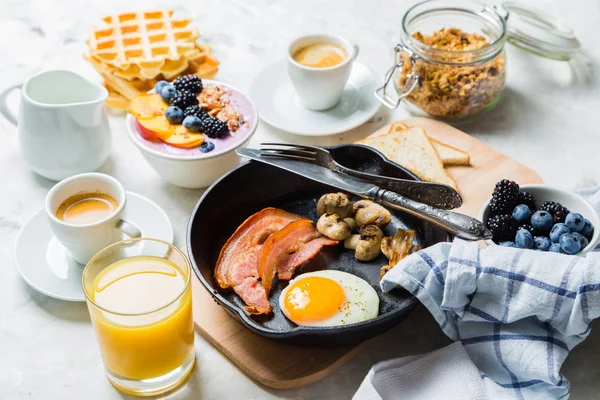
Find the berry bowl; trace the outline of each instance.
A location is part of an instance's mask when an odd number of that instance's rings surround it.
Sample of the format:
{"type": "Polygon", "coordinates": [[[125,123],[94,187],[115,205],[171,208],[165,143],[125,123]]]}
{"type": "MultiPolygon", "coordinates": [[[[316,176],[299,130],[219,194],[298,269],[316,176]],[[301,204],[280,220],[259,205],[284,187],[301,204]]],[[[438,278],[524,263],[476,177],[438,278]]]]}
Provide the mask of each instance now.
{"type": "Polygon", "coordinates": [[[499,182],[496,191],[501,192],[493,203],[491,198],[484,203],[479,214],[479,219],[489,225],[496,225],[492,229],[495,233],[495,241],[487,240],[485,244],[492,245],[499,241],[503,246],[536,249],[545,251],[549,250],[562,253],[583,256],[594,249],[598,244],[600,237],[600,217],[597,211],[581,196],[573,192],[542,184],[526,184],[510,188],[506,184],[498,189],[499,182]],[[515,194],[515,190],[520,192],[520,199],[516,205],[509,198],[515,194]],[[493,216],[492,207],[496,209],[497,218],[493,216]],[[518,205],[524,203],[528,203],[526,208],[518,205]]]}
{"type": "Polygon", "coordinates": [[[157,110],[155,119],[139,119],[130,112],[126,116],[126,126],[129,138],[142,154],[153,169],[165,180],[177,186],[194,189],[206,188],[221,176],[238,165],[242,159],[234,152],[237,148],[246,146],[256,130],[258,123],[258,116],[256,108],[249,98],[240,91],[226,84],[216,81],[203,79],[204,88],[216,88],[224,93],[222,97],[226,99],[228,108],[236,111],[241,121],[236,131],[220,137],[210,136],[201,132],[191,133],[183,127],[186,123],[170,126],[168,120],[168,104],[161,105],[160,96],[153,90],[142,96],[155,96],[142,104],[143,112],[152,106],[151,111],[157,110]],[[159,136],[162,129],[176,129],[176,134],[171,135],[172,140],[165,136],[159,136]],[[156,132],[151,131],[156,126],[156,132]]]}

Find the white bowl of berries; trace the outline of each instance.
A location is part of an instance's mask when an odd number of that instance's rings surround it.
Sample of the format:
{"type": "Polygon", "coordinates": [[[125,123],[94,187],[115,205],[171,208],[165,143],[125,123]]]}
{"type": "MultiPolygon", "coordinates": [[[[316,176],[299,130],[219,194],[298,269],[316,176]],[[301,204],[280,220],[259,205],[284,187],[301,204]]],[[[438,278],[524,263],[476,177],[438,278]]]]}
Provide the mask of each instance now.
{"type": "Polygon", "coordinates": [[[184,75],[171,82],[159,81],[153,90],[135,98],[131,101],[126,119],[126,125],[129,137],[153,169],[165,180],[177,186],[195,189],[207,187],[241,161],[235,150],[247,144],[257,128],[258,122],[258,114],[256,108],[249,98],[239,90],[221,82],[199,78],[195,75],[184,75]]]}
{"type": "Polygon", "coordinates": [[[515,182],[504,179],[496,184],[490,199],[485,202],[480,211],[479,217],[493,233],[494,237],[485,243],[520,248],[583,256],[596,247],[600,238],[600,217],[595,209],[581,196],[573,192],[542,184],[519,185],[515,182]]]}

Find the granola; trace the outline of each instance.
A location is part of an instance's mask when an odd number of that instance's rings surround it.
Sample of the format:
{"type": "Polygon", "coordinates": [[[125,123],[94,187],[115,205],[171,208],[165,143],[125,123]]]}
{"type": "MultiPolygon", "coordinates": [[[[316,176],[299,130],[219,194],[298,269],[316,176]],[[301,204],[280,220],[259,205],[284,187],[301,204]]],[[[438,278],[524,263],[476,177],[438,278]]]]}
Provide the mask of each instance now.
{"type": "Polygon", "coordinates": [[[243,123],[243,118],[235,109],[231,104],[227,96],[225,96],[227,92],[224,88],[216,86],[206,86],[199,96],[199,102],[201,107],[212,117],[217,118],[227,124],[231,132],[237,131],[243,123]]]}
{"type": "MultiPolygon", "coordinates": [[[[493,104],[498,100],[505,86],[505,57],[503,51],[491,60],[481,63],[477,62],[474,55],[462,52],[480,49],[490,44],[486,38],[478,34],[468,33],[456,28],[443,28],[430,35],[424,35],[419,32],[414,33],[413,37],[420,42],[430,47],[455,53],[436,54],[431,57],[433,61],[425,60],[419,57],[416,61],[416,67],[418,74],[418,83],[414,91],[408,95],[406,99],[430,115],[443,118],[458,118],[472,115],[493,104]]],[[[411,73],[413,69],[412,62],[404,52],[400,56],[403,61],[402,71],[397,76],[397,87],[402,88],[407,80],[407,75],[411,73]]]]}

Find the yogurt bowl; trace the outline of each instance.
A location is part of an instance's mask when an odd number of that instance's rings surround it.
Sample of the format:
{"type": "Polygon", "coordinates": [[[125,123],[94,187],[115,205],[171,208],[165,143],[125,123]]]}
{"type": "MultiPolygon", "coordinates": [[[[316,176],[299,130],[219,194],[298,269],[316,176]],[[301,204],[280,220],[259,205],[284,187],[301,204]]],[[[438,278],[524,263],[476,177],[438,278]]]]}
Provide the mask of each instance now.
{"type": "Polygon", "coordinates": [[[199,146],[191,148],[181,148],[172,146],[159,140],[148,139],[138,121],[130,112],[126,116],[126,125],[129,138],[140,151],[152,168],[165,180],[177,186],[194,189],[205,188],[211,185],[215,180],[240,163],[241,157],[236,154],[235,150],[240,147],[246,146],[256,130],[258,123],[258,114],[255,106],[246,95],[237,89],[217,81],[203,79],[204,87],[213,85],[225,89],[230,103],[243,118],[243,123],[236,132],[222,139],[216,139],[204,138],[214,144],[214,149],[207,153],[202,153],[199,146]]]}

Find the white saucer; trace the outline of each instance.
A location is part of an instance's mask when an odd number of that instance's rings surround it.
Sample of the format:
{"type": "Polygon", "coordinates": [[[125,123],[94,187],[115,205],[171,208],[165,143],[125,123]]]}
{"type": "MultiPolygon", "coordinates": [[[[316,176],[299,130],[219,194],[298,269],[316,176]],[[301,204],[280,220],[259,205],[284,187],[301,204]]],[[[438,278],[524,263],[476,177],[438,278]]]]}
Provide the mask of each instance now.
{"type": "MultiPolygon", "coordinates": [[[[21,229],[16,239],[14,251],[14,258],[16,266],[23,279],[34,289],[48,296],[67,301],[85,301],[81,282],[84,266],[74,261],[63,246],[55,238],[49,225],[45,209],[41,209],[31,217],[21,229]]],[[[159,239],[171,243],[173,239],[173,230],[170,222],[165,212],[154,202],[136,193],[127,192],[127,203],[123,213],[123,218],[135,225],[140,231],[143,237],[159,239]]]]}
{"type": "Polygon", "coordinates": [[[340,102],[333,108],[323,111],[314,111],[304,108],[300,103],[288,75],[286,60],[282,60],[264,69],[253,81],[249,93],[252,100],[258,108],[260,118],[267,123],[279,129],[292,133],[305,136],[325,136],[347,131],[361,125],[371,118],[379,109],[380,103],[374,95],[379,83],[372,71],[359,62],[354,62],[351,75],[343,91],[340,102]]]}

